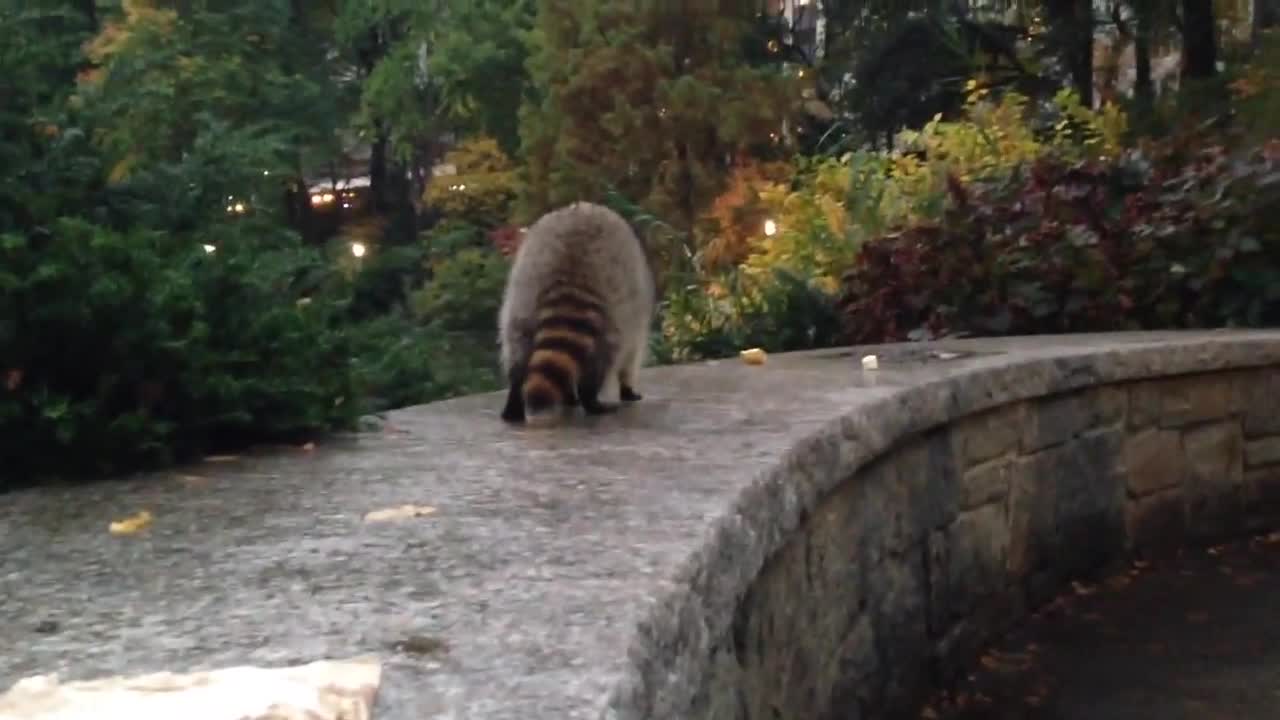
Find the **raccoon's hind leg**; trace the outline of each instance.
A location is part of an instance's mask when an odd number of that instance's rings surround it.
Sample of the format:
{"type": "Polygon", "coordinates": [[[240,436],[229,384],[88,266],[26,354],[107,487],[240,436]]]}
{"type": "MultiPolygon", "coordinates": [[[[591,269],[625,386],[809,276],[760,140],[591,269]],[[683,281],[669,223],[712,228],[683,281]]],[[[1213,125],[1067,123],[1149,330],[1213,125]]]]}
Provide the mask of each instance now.
{"type": "Polygon", "coordinates": [[[600,415],[614,412],[618,407],[604,404],[599,399],[602,384],[598,375],[592,374],[585,374],[578,384],[577,393],[582,406],[586,413],[592,415],[600,415]]]}
{"type": "Polygon", "coordinates": [[[618,407],[604,404],[600,400],[600,394],[608,371],[607,366],[607,352],[604,357],[595,356],[589,364],[584,367],[576,388],[578,399],[584,411],[590,415],[600,415],[614,412],[618,407]]]}
{"type": "Polygon", "coordinates": [[[509,376],[509,390],[505,406],[501,414],[502,420],[509,423],[522,423],[526,420],[523,392],[523,385],[528,370],[523,366],[512,367],[509,376]]]}
{"type": "Polygon", "coordinates": [[[620,399],[625,402],[634,402],[640,400],[644,397],[635,391],[635,385],[639,369],[642,363],[643,357],[642,349],[638,346],[629,349],[622,359],[618,374],[620,399]]]}

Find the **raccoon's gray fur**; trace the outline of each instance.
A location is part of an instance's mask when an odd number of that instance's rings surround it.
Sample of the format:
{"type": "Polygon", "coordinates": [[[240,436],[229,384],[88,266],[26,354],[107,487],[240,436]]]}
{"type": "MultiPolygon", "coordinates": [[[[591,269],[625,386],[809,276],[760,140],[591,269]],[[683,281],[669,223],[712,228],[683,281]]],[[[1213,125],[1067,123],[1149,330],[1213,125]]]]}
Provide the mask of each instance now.
{"type": "Polygon", "coordinates": [[[617,382],[618,397],[624,402],[642,399],[635,391],[636,377],[644,361],[656,299],[654,276],[643,244],[623,218],[607,207],[582,201],[547,213],[529,227],[519,247],[509,274],[499,317],[499,335],[502,366],[510,385],[502,419],[514,423],[523,422],[527,416],[580,404],[590,414],[605,413],[617,408],[600,403],[601,391],[617,382]]]}

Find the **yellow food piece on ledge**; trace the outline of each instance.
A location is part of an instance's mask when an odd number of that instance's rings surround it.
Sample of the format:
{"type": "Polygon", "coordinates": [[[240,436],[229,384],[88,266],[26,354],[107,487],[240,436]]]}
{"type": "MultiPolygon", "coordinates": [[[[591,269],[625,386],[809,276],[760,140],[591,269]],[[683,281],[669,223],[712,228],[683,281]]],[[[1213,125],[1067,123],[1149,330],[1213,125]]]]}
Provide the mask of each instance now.
{"type": "Polygon", "coordinates": [[[149,511],[144,510],[126,519],[111,522],[109,526],[109,532],[114,535],[128,535],[133,534],[145,528],[151,524],[153,517],[149,511]]]}
{"type": "Polygon", "coordinates": [[[740,352],[741,359],[748,365],[761,365],[765,363],[767,355],[763,349],[757,348],[751,348],[740,352]]]}

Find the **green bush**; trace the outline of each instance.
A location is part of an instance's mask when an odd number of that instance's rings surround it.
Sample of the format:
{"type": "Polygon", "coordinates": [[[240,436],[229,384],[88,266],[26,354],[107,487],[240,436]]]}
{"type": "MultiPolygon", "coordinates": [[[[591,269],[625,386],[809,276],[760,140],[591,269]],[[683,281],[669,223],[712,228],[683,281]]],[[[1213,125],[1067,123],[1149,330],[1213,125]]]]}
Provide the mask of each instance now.
{"type": "Polygon", "coordinates": [[[833,296],[812,279],[807,279],[781,268],[775,268],[764,277],[747,277],[736,271],[725,272],[714,286],[717,292],[710,294],[700,284],[692,283],[673,289],[662,302],[661,334],[650,347],[657,362],[681,362],[731,356],[745,348],[760,347],[772,352],[780,352],[832,346],[841,328],[833,296]]]}
{"type": "Polygon", "coordinates": [[[1007,334],[1280,325],[1280,228],[1273,219],[1280,202],[1280,143],[1237,155],[1193,139],[1188,143],[1150,144],[1115,161],[1073,164],[1045,158],[1006,181],[967,185],[952,179],[949,205],[941,222],[917,224],[864,245],[858,262],[844,277],[842,304],[846,341],[873,342],[961,334],[1007,334]]]}
{"type": "Polygon", "coordinates": [[[461,394],[489,391],[500,387],[494,332],[456,333],[442,332],[438,327],[425,325],[402,313],[394,312],[361,324],[351,329],[350,336],[353,347],[355,384],[361,399],[360,413],[370,413],[429,402],[461,394]]]}
{"type": "Polygon", "coordinates": [[[291,442],[353,424],[357,404],[346,313],[351,288],[316,251],[304,249],[281,215],[283,191],[302,133],[292,101],[306,101],[310,84],[285,72],[279,55],[259,48],[290,42],[277,4],[256,5],[219,15],[200,10],[185,22],[168,13],[127,13],[128,32],[109,34],[95,51],[101,64],[85,82],[76,81],[90,25],[80,15],[0,3],[0,20],[11,39],[0,53],[0,149],[5,171],[0,180],[0,461],[5,469],[0,487],[47,476],[124,472],[257,442],[291,442]]]}
{"type": "Polygon", "coordinates": [[[498,312],[509,265],[508,260],[494,249],[466,248],[456,252],[436,265],[430,282],[412,297],[413,312],[420,320],[446,331],[483,331],[496,334],[498,312]]]}
{"type": "Polygon", "coordinates": [[[352,422],[353,389],[348,371],[349,351],[339,324],[342,303],[317,297],[303,302],[298,281],[322,266],[319,257],[282,242],[274,248],[228,236],[211,255],[196,243],[175,243],[170,237],[153,231],[115,232],[79,218],[58,218],[40,232],[0,234],[0,291],[6,299],[0,318],[0,351],[8,381],[0,392],[0,439],[8,478],[52,473],[113,472],[156,465],[257,441],[292,442],[352,422]]]}

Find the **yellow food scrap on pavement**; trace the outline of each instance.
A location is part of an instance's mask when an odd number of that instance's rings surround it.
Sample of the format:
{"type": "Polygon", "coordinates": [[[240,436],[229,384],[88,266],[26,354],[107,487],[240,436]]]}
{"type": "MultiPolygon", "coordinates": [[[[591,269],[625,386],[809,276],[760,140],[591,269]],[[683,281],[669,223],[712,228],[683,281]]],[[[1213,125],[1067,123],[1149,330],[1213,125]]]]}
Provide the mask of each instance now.
{"type": "Polygon", "coordinates": [[[751,348],[740,352],[740,356],[747,365],[761,365],[765,363],[767,355],[763,349],[759,348],[751,348]]]}
{"type": "Polygon", "coordinates": [[[153,517],[149,511],[143,510],[131,517],[121,520],[111,522],[109,526],[109,532],[114,535],[129,535],[134,534],[147,527],[151,524],[153,517]]]}

